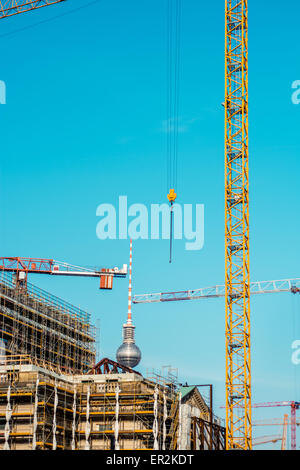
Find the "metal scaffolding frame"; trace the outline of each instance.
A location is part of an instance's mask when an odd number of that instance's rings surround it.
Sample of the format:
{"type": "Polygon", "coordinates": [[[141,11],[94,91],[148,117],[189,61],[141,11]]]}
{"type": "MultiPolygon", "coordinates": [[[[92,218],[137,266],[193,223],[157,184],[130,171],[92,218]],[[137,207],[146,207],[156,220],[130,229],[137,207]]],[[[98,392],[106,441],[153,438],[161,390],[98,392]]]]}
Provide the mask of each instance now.
{"type": "Polygon", "coordinates": [[[9,356],[18,355],[29,355],[33,360],[35,359],[48,365],[57,366],[63,373],[84,373],[95,365],[95,327],[90,324],[90,318],[89,314],[54,296],[30,284],[26,291],[15,287],[13,276],[3,271],[0,275],[0,340],[2,347],[1,355],[9,356]]]}
{"type": "MultiPolygon", "coordinates": [[[[163,425],[164,407],[166,407],[168,415],[167,420],[168,429],[170,429],[171,416],[170,411],[176,398],[175,393],[171,390],[164,394],[164,389],[161,385],[131,373],[131,379],[126,381],[114,376],[106,376],[105,383],[93,383],[92,379],[83,381],[80,386],[81,404],[80,422],[78,435],[79,449],[85,446],[86,431],[87,391],[90,387],[89,406],[90,432],[90,448],[101,450],[117,449],[126,450],[153,450],[155,441],[154,428],[155,418],[157,422],[157,432],[156,436],[159,449],[163,444],[163,425]]],[[[166,436],[166,443],[170,442],[170,435],[166,436]]]]}

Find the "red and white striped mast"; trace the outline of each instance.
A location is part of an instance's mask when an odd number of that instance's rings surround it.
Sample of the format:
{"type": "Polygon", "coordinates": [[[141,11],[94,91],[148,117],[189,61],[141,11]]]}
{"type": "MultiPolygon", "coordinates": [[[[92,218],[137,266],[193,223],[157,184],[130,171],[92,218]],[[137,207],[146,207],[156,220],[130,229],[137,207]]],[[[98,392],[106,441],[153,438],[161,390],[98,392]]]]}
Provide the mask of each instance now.
{"type": "Polygon", "coordinates": [[[128,297],[128,310],[127,323],[128,325],[132,325],[132,313],[131,309],[132,301],[132,239],[130,239],[130,252],[129,271],[129,278],[128,297]]]}

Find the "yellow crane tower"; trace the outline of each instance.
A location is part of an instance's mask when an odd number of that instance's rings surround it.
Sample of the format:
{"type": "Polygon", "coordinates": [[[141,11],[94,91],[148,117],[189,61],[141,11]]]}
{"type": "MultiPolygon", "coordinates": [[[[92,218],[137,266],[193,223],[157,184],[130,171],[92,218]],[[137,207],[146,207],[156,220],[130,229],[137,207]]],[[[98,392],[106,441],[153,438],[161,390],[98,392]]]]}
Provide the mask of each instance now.
{"type": "Polygon", "coordinates": [[[225,0],[226,29],[225,40],[225,183],[226,216],[225,227],[226,311],[226,426],[227,430],[226,443],[226,449],[252,450],[251,404],[251,368],[250,345],[250,285],[249,262],[249,202],[248,191],[249,187],[248,174],[248,9],[247,0],[225,0]]]}

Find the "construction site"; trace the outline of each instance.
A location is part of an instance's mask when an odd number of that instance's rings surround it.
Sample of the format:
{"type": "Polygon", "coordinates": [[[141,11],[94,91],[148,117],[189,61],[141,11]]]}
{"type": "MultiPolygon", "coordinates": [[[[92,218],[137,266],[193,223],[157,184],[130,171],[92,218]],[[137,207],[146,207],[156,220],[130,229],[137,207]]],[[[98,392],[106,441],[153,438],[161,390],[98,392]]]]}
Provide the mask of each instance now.
{"type": "MultiPolygon", "coordinates": [[[[60,133],[59,123],[47,145],[34,146],[28,137],[24,145],[33,148],[32,162],[9,167],[14,157],[9,158],[7,174],[20,172],[15,187],[21,187],[31,170],[35,173],[20,204],[17,194],[7,197],[3,216],[6,246],[18,256],[0,256],[0,450],[145,451],[212,451],[251,450],[268,444],[277,450],[298,450],[297,428],[300,424],[297,414],[300,407],[298,364],[298,350],[300,279],[292,276],[284,279],[253,282],[250,270],[249,167],[249,109],[251,102],[248,92],[248,0],[226,0],[217,6],[225,17],[225,44],[218,35],[212,48],[217,58],[220,51],[225,64],[224,77],[214,74],[221,90],[225,80],[225,96],[220,106],[226,134],[217,118],[212,118],[211,140],[216,140],[216,152],[222,155],[216,127],[225,142],[225,182],[221,188],[225,195],[225,243],[219,243],[209,218],[210,254],[201,265],[203,279],[215,278],[216,266],[222,253],[225,272],[224,284],[194,289],[186,288],[199,272],[195,252],[204,242],[186,214],[188,204],[180,205],[180,178],[184,172],[179,169],[179,136],[183,140],[199,117],[184,118],[180,111],[183,30],[188,37],[189,25],[183,28],[185,5],[183,0],[166,0],[163,12],[154,15],[157,31],[166,33],[166,55],[162,62],[167,71],[166,86],[167,113],[160,130],[150,131],[147,141],[161,133],[166,145],[167,197],[157,219],[162,215],[162,250],[146,248],[146,244],[159,239],[160,229],[151,227],[151,242],[145,234],[141,204],[131,205],[127,213],[118,215],[118,239],[115,207],[113,224],[109,217],[110,205],[105,203],[96,213],[97,217],[108,216],[97,224],[96,235],[101,241],[102,267],[82,267],[87,252],[92,260],[98,256],[98,245],[86,236],[91,225],[79,210],[89,188],[106,195],[105,183],[116,188],[109,194],[112,198],[126,190],[122,180],[129,180],[130,191],[145,192],[142,174],[159,185],[160,160],[152,160],[151,152],[146,146],[143,165],[132,156],[144,151],[123,148],[136,140],[129,131],[112,145],[123,147],[119,157],[109,153],[111,135],[107,144],[107,158],[102,155],[103,174],[98,185],[96,173],[85,163],[97,160],[94,155],[87,157],[91,138],[84,136],[79,160],[71,163],[83,127],[101,129],[100,123],[94,124],[93,111],[82,110],[83,119],[68,143],[68,122],[60,133]],[[293,389],[286,399],[274,398],[286,392],[289,382],[282,372],[288,367],[276,353],[281,337],[289,338],[278,317],[290,308],[281,301],[273,303],[274,319],[260,324],[256,316],[255,342],[251,341],[253,304],[268,313],[269,307],[264,298],[285,292],[295,302],[294,317],[286,320],[293,329],[292,357],[293,389]],[[213,307],[207,306],[205,321],[196,309],[189,314],[191,300],[218,302],[224,300],[223,317],[217,318],[213,307]],[[7,213],[13,210],[16,218],[21,205],[25,212],[24,218],[11,227],[7,213]],[[79,265],[55,260],[56,252],[67,258],[74,252],[79,257],[79,265]],[[178,247],[184,236],[192,246],[192,231],[194,244],[184,259],[178,247]],[[256,429],[277,426],[278,434],[258,436],[256,429]],[[52,168],[50,158],[42,169],[43,152],[55,155],[52,168]],[[225,337],[220,369],[219,364],[220,331],[225,337]],[[26,254],[35,248],[52,254],[35,253],[18,257],[21,247],[26,254]],[[121,341],[116,329],[126,312],[121,341]],[[126,218],[137,214],[141,214],[128,229],[126,218]],[[77,229],[70,229],[77,209],[79,213],[77,229]],[[162,362],[174,357],[175,366],[161,366],[162,362]],[[95,300],[92,288],[95,281],[100,292],[95,300]],[[190,230],[179,228],[179,214],[181,223],[190,223],[190,230]],[[162,254],[168,248],[168,272],[162,254]],[[253,371],[256,367],[261,375],[253,383],[253,371]],[[256,396],[265,397],[266,389],[272,398],[254,399],[254,388],[256,396]],[[60,148],[69,154],[65,162],[60,155],[60,148]],[[76,307],[73,303],[92,306],[92,310],[76,307]],[[160,285],[161,292],[151,293],[152,286],[160,285]],[[44,192],[49,198],[42,212],[44,192]],[[252,418],[256,412],[262,412],[263,419],[252,418]],[[269,408],[282,414],[270,417],[269,408]],[[71,303],[47,291],[56,291],[71,303]],[[146,294],[134,293],[144,285],[146,294]],[[177,283],[183,289],[171,290],[177,283]],[[265,377],[261,367],[269,368],[265,377]],[[126,221],[126,235],[121,223],[126,221]],[[271,368],[276,380],[269,377],[271,368]],[[208,270],[208,258],[213,260],[208,270]],[[149,368],[153,364],[163,369],[149,368]],[[50,181],[51,191],[45,190],[50,181]],[[177,361],[181,372],[178,377],[177,361]]],[[[16,30],[2,35],[18,34],[37,26],[37,36],[44,29],[59,51],[59,43],[50,25],[58,19],[60,34],[64,34],[66,15],[89,19],[89,11],[98,1],[73,5],[73,0],[0,0],[0,19],[16,22],[16,30]],[[28,26],[25,20],[40,13],[40,22],[28,26]],[[49,10],[63,11],[55,17],[41,16],[49,10]]],[[[97,73],[104,75],[111,57],[105,52],[106,35],[111,27],[110,6],[101,20],[103,29],[99,56],[104,61],[97,73]]],[[[108,87],[119,79],[116,71],[107,78],[106,89],[95,92],[96,106],[104,106],[106,94],[118,110],[118,99],[108,87]]],[[[131,97],[121,111],[124,129],[129,111],[141,101],[140,117],[145,110],[134,85],[131,97]]],[[[199,184],[194,170],[182,186],[199,188],[207,178],[208,201],[217,192],[206,175],[199,184]]],[[[45,63],[42,39],[37,48],[37,58],[42,64],[40,74],[50,75],[45,63]]],[[[129,39],[141,62],[147,48],[139,50],[139,40],[129,39]]],[[[95,58],[90,59],[85,45],[83,54],[86,71],[95,58]]],[[[75,115],[73,105],[61,98],[62,108],[75,115]]],[[[61,74],[68,89],[71,74],[67,67],[61,74]]],[[[150,96],[152,74],[147,72],[149,83],[142,91],[150,96]]],[[[125,77],[127,56],[118,58],[125,77]]],[[[89,105],[94,101],[87,82],[85,86],[89,105]]],[[[268,272],[267,264],[257,252],[257,259],[268,272]]],[[[104,121],[115,126],[115,113],[104,121]]],[[[192,55],[185,62],[187,68],[196,61],[192,55]]],[[[78,26],[75,21],[70,27],[75,38],[78,26]]],[[[154,44],[152,60],[162,45],[154,44]]],[[[214,166],[224,169],[222,157],[214,166]]],[[[49,117],[53,99],[49,90],[49,117]]],[[[208,205],[212,213],[219,214],[219,209],[208,205]]],[[[213,10],[208,9],[209,21],[213,21],[213,10]]],[[[134,71],[124,81],[133,82],[134,71]]],[[[206,148],[208,165],[213,159],[206,148]]],[[[75,58],[72,74],[78,73],[75,58]]],[[[127,38],[129,28],[119,32],[127,38]]],[[[36,42],[35,32],[28,39],[36,42]]],[[[35,122],[42,120],[37,112],[35,122]]]]}

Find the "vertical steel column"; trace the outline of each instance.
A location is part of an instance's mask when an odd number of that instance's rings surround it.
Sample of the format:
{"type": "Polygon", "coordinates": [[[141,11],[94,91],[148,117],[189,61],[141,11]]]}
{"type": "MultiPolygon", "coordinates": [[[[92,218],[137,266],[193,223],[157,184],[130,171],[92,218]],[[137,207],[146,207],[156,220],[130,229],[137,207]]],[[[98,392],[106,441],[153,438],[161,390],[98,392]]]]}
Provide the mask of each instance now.
{"type": "Polygon", "coordinates": [[[57,427],[57,417],[56,419],[57,411],[58,401],[57,382],[55,378],[54,391],[54,398],[53,417],[53,423],[52,427],[53,437],[52,446],[52,450],[56,450],[57,448],[57,441],[56,437],[57,427]]]}
{"type": "Polygon", "coordinates": [[[210,391],[210,450],[213,450],[213,385],[209,385],[210,391]]]}
{"type": "Polygon", "coordinates": [[[247,0],[225,0],[226,14],[225,56],[225,75],[226,79],[225,94],[225,183],[226,216],[225,229],[226,308],[226,449],[239,449],[250,450],[252,446],[251,411],[251,372],[250,349],[250,286],[249,263],[249,223],[248,174],[248,16],[247,0]]]}
{"type": "Polygon", "coordinates": [[[120,450],[119,439],[119,412],[120,408],[119,401],[119,396],[121,391],[119,385],[117,385],[115,391],[116,400],[115,411],[115,427],[114,434],[115,442],[115,446],[114,450],[120,450]]]}
{"type": "Polygon", "coordinates": [[[90,418],[90,386],[89,384],[87,388],[86,403],[86,414],[85,433],[85,450],[90,450],[90,440],[89,442],[90,436],[91,427],[90,418]]]}
{"type": "Polygon", "coordinates": [[[75,440],[76,434],[76,426],[77,404],[77,393],[76,384],[74,384],[73,397],[73,404],[72,409],[73,413],[72,428],[72,433],[71,450],[76,450],[76,438],[75,440]]]}

